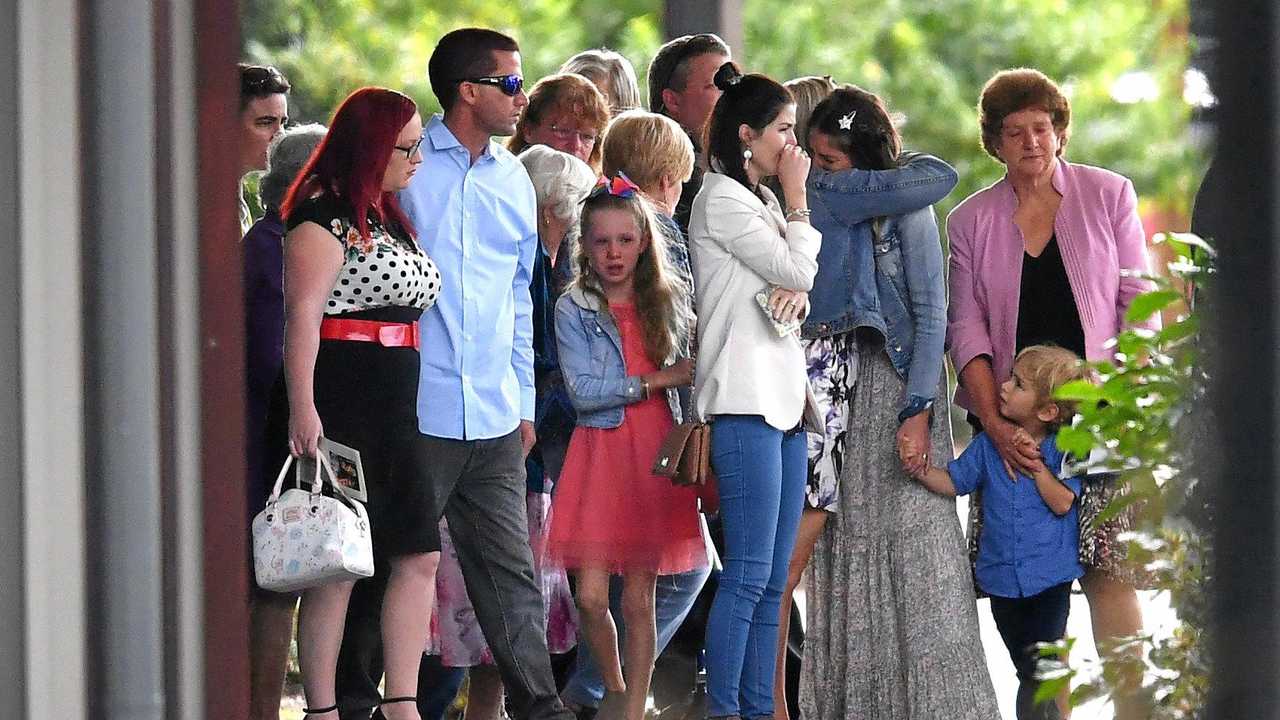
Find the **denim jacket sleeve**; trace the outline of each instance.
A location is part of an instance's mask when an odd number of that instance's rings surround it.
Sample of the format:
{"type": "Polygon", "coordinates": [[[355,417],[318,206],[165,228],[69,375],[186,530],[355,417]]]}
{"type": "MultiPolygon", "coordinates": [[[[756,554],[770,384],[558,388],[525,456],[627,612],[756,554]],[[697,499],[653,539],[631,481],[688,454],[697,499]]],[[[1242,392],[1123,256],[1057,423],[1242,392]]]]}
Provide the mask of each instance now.
{"type": "Polygon", "coordinates": [[[907,376],[907,405],[914,398],[933,399],[937,393],[944,363],[945,343],[947,325],[946,306],[946,292],[943,257],[938,228],[932,208],[926,208],[901,216],[899,223],[899,238],[914,330],[911,362],[907,376]]]}
{"type": "Polygon", "coordinates": [[[590,328],[585,327],[582,321],[582,314],[572,298],[567,293],[557,300],[555,322],[558,354],[562,373],[567,391],[574,408],[580,413],[590,413],[626,405],[643,399],[639,376],[625,376],[612,379],[605,377],[605,367],[599,365],[593,361],[590,346],[590,328]]]}
{"type": "Polygon", "coordinates": [[[811,172],[808,182],[810,198],[823,203],[837,220],[847,225],[852,226],[878,216],[899,215],[932,205],[946,196],[958,183],[958,174],[951,166],[936,157],[917,153],[903,153],[901,165],[896,169],[877,171],[852,169],[834,172],[815,170],[811,172]]]}

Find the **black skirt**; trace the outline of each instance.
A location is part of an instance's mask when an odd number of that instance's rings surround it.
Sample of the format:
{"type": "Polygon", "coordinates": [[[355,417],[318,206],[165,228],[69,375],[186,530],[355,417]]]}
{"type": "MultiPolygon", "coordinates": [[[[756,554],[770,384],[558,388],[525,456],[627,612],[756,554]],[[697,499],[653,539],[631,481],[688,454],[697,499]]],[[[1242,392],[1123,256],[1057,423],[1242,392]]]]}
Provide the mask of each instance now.
{"type": "MultiPolygon", "coordinates": [[[[411,347],[385,347],[373,342],[321,340],[314,371],[314,401],[326,438],[359,450],[365,479],[375,555],[383,558],[439,550],[437,522],[421,472],[417,472],[410,450],[418,435],[417,396],[420,361],[418,351],[411,347]]],[[[274,388],[267,424],[269,456],[263,475],[267,494],[288,452],[288,413],[287,386],[282,372],[274,388]]],[[[413,323],[422,310],[398,305],[326,317],[385,322],[413,323]]],[[[265,493],[256,506],[260,508],[265,500],[265,493]]]]}

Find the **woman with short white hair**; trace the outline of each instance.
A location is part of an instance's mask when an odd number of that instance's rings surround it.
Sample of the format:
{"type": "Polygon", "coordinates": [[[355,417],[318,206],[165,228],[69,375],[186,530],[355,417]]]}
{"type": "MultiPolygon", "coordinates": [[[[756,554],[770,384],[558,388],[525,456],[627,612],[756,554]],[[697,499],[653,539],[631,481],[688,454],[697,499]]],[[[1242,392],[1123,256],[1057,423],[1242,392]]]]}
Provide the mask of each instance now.
{"type": "MultiPolygon", "coordinates": [[[[532,145],[519,155],[535,187],[540,252],[536,256],[531,287],[535,384],[535,425],[537,441],[526,459],[528,523],[536,576],[544,597],[548,649],[553,655],[568,652],[577,642],[576,612],[565,571],[543,566],[541,552],[549,525],[550,493],[559,472],[576,419],[559,370],[554,331],[554,305],[568,278],[553,271],[556,262],[571,266],[573,253],[564,241],[569,229],[576,226],[582,201],[594,186],[595,174],[580,158],[544,145],[532,145]]],[[[437,573],[436,604],[428,653],[439,655],[443,666],[469,668],[469,691],[465,720],[495,720],[501,716],[503,683],[472,610],[445,520],[439,522],[443,552],[437,573]]]]}

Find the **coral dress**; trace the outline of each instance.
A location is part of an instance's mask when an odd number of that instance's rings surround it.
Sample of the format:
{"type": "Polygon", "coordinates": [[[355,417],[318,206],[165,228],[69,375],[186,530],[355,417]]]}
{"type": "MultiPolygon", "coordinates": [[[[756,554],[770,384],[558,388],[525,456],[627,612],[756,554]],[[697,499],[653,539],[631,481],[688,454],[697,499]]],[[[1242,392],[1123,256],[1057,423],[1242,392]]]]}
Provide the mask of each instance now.
{"type": "MultiPolygon", "coordinates": [[[[694,489],[672,485],[671,480],[653,475],[650,470],[663,441],[674,425],[665,392],[656,392],[648,399],[625,406],[622,426],[609,429],[577,426],[571,437],[560,479],[555,489],[547,554],[549,561],[567,569],[599,568],[615,573],[638,570],[667,574],[681,573],[706,564],[707,556],[701,533],[694,489]]],[[[641,375],[659,370],[644,351],[641,326],[634,307],[627,305],[609,306],[622,339],[624,362],[629,375],[641,375]]]]}

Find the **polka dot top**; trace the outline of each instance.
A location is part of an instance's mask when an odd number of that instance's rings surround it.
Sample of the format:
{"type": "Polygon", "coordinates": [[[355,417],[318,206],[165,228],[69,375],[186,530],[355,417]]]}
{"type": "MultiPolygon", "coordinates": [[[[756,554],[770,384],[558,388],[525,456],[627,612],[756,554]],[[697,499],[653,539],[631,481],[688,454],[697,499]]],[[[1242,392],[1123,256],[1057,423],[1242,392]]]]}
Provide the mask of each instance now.
{"type": "Polygon", "coordinates": [[[326,303],[325,316],[399,305],[427,310],[434,304],[441,289],[441,276],[434,262],[422,251],[413,238],[396,223],[386,228],[371,217],[369,221],[370,238],[362,238],[355,226],[351,209],[345,202],[330,195],[321,195],[300,203],[290,214],[287,224],[289,231],[303,222],[313,222],[329,231],[344,249],[344,262],[326,303]]]}

